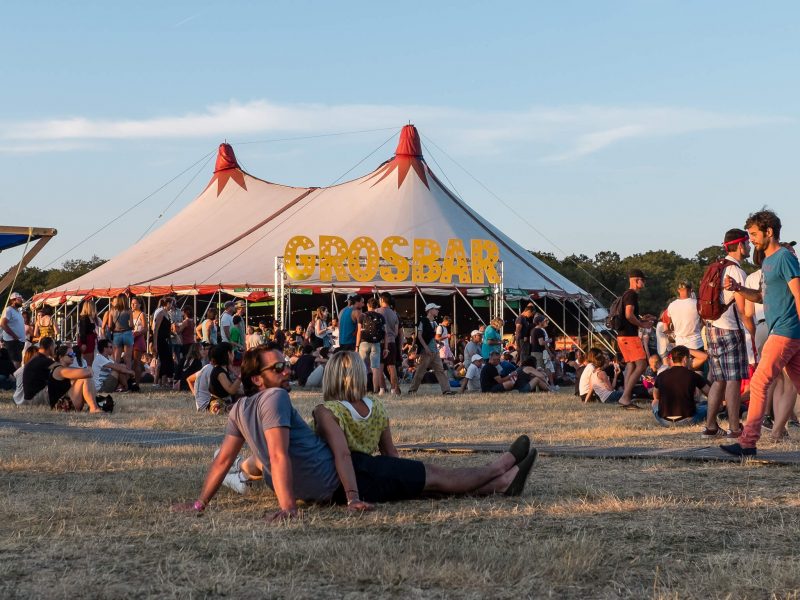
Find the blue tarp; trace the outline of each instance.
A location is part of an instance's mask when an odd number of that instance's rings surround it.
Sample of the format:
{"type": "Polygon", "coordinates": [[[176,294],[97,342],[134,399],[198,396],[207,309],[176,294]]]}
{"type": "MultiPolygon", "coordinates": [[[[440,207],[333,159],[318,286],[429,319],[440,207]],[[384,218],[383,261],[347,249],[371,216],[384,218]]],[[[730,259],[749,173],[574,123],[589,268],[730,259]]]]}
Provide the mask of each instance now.
{"type": "MultiPolygon", "coordinates": [[[[23,245],[28,241],[28,236],[24,234],[6,234],[0,233],[0,252],[14,247],[23,245]]],[[[32,236],[31,241],[38,239],[39,236],[32,236]]]]}

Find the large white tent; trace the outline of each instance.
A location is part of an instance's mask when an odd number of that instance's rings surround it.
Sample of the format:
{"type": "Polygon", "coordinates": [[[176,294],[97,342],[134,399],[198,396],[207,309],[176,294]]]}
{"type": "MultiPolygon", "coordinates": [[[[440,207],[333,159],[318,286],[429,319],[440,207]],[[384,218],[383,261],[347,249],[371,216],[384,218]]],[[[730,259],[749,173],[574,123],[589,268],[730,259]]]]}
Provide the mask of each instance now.
{"type": "MultiPolygon", "coordinates": [[[[458,263],[463,268],[469,258],[473,240],[486,240],[499,251],[497,268],[505,288],[533,295],[575,300],[587,305],[593,302],[589,294],[528,252],[455,196],[428,167],[422,155],[419,134],[413,125],[403,127],[395,156],[367,175],[342,184],[323,188],[290,187],[264,181],[242,171],[229,144],[221,144],[213,177],[203,192],[166,224],[98,268],[66,284],[36,296],[33,300],[54,303],[78,300],[86,296],[109,297],[125,291],[141,295],[225,293],[255,300],[272,295],[278,273],[287,273],[286,287],[310,289],[315,292],[386,289],[452,294],[456,289],[464,295],[485,295],[491,276],[484,281],[454,277],[440,281],[421,278],[413,267],[404,279],[382,277],[380,273],[366,281],[350,278],[346,269],[331,277],[321,277],[315,258],[329,235],[349,243],[366,236],[380,246],[383,240],[404,238],[408,243],[394,246],[394,253],[410,259],[417,239],[422,253],[438,245],[443,255],[455,239],[458,263]],[[299,236],[307,238],[314,247],[300,247],[293,264],[307,260],[314,272],[300,277],[286,262],[287,243],[299,236]]],[[[355,256],[355,266],[368,260],[367,254],[355,256]]]]}

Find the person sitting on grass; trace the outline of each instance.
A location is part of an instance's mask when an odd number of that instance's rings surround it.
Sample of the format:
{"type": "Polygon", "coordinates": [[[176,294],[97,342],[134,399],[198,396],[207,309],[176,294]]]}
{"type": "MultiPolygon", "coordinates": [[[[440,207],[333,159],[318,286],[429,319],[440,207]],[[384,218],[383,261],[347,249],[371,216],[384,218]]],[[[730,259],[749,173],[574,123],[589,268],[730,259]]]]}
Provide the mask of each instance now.
{"type": "Polygon", "coordinates": [[[466,371],[465,375],[462,379],[460,384],[462,393],[469,392],[481,392],[481,371],[483,366],[483,357],[478,352],[471,357],[470,364],[466,371]]]}
{"type": "Polygon", "coordinates": [[[48,384],[49,408],[61,411],[82,411],[84,404],[88,405],[90,413],[113,412],[114,404],[112,396],[96,396],[92,368],[75,368],[71,367],[75,354],[71,347],[63,345],[57,348],[55,352],[55,361],[50,367],[50,374],[48,384]]]}
{"type": "Polygon", "coordinates": [[[517,377],[515,388],[520,392],[550,391],[551,387],[548,381],[548,373],[538,368],[537,359],[532,356],[528,356],[516,371],[517,377]]]}
{"type": "Polygon", "coordinates": [[[101,340],[97,342],[97,354],[92,364],[94,387],[97,393],[108,394],[116,390],[123,391],[127,390],[127,382],[129,377],[134,375],[134,371],[123,364],[114,362],[112,358],[113,348],[110,340],[101,340]]]}
{"type": "MultiPolygon", "coordinates": [[[[520,495],[537,455],[526,436],[520,436],[508,450],[490,464],[480,467],[447,469],[390,455],[376,456],[350,450],[343,430],[329,410],[317,412],[317,426],[322,437],[316,435],[291,403],[288,364],[281,351],[270,344],[246,351],[242,367],[246,397],[236,403],[229,416],[224,439],[207,473],[200,495],[195,502],[172,505],[173,510],[203,512],[222,483],[244,494],[250,481],[261,478],[274,490],[280,509],[267,517],[268,523],[298,518],[297,498],[309,502],[342,504],[352,511],[372,510],[372,503],[417,498],[425,494],[489,494],[501,492],[511,495],[520,495]],[[254,454],[243,461],[238,456],[245,441],[254,454]]],[[[323,393],[330,399],[340,398],[349,402],[361,417],[365,411],[366,367],[356,352],[337,353],[337,361],[329,360],[323,380],[330,382],[323,393]]],[[[388,424],[388,420],[385,427],[377,427],[371,438],[377,450],[388,424]]]]}
{"type": "Polygon", "coordinates": [[[502,393],[513,389],[516,381],[516,371],[506,376],[502,375],[500,369],[500,353],[496,351],[490,351],[488,360],[481,370],[480,379],[482,393],[502,393]]]}
{"type": "Polygon", "coordinates": [[[708,407],[707,403],[696,403],[696,393],[699,389],[707,397],[710,387],[709,382],[693,369],[699,368],[708,359],[708,354],[700,350],[689,349],[685,346],[675,346],[670,353],[672,366],[657,375],[653,390],[652,411],[657,422],[662,426],[677,425],[689,425],[702,423],[706,421],[708,407]]]}
{"type": "Polygon", "coordinates": [[[617,362],[613,362],[614,373],[613,380],[609,381],[609,377],[604,370],[606,366],[607,359],[605,354],[600,348],[591,348],[588,353],[588,362],[593,365],[593,369],[589,376],[589,384],[588,386],[590,391],[585,399],[586,402],[590,401],[590,397],[593,392],[598,397],[601,402],[611,404],[617,403],[623,394],[622,390],[616,390],[617,380],[621,370],[617,362]]]}
{"type": "Polygon", "coordinates": [[[211,374],[214,369],[214,364],[208,363],[199,370],[193,373],[187,377],[186,382],[189,389],[195,399],[197,412],[210,411],[211,399],[211,393],[209,389],[211,374]]]}
{"type": "Polygon", "coordinates": [[[240,377],[232,377],[228,367],[234,360],[234,347],[229,343],[223,342],[212,347],[210,354],[211,362],[214,366],[210,374],[208,388],[211,395],[209,406],[209,412],[216,414],[229,411],[232,406],[242,394],[242,381],[240,377]]]}
{"type": "Polygon", "coordinates": [[[13,399],[16,405],[21,405],[25,403],[25,398],[23,380],[23,372],[26,364],[37,355],[38,349],[38,345],[30,345],[24,350],[20,367],[12,374],[15,379],[15,390],[13,394],[13,399]]]}

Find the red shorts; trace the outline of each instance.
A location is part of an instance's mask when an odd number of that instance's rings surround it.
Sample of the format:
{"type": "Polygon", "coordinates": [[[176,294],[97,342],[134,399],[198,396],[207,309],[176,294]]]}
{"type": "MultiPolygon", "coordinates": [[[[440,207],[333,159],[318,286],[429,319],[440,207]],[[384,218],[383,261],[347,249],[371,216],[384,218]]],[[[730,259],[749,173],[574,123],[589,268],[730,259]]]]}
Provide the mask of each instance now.
{"type": "Polygon", "coordinates": [[[646,360],[647,356],[641,340],[638,336],[619,336],[617,339],[618,346],[625,362],[632,362],[640,360],[646,360]]]}

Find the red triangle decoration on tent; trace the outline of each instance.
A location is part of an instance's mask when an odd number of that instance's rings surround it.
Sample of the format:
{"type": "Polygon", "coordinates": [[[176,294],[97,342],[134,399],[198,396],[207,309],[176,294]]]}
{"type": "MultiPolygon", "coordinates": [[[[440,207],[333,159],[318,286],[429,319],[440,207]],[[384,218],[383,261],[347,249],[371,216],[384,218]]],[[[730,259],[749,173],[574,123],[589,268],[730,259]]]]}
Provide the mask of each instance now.
{"type": "Polygon", "coordinates": [[[213,177],[205,189],[208,189],[216,180],[217,184],[217,197],[223,191],[229,180],[232,180],[245,190],[247,189],[244,177],[244,173],[239,166],[232,148],[228,143],[220,144],[213,177]]]}
{"type": "Polygon", "coordinates": [[[426,172],[426,167],[422,155],[420,137],[414,125],[405,125],[402,130],[394,158],[383,165],[367,180],[378,177],[371,187],[373,187],[390,175],[396,169],[398,173],[398,189],[402,186],[403,182],[411,169],[413,169],[425,186],[429,188],[426,172]]]}

